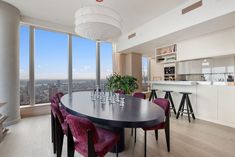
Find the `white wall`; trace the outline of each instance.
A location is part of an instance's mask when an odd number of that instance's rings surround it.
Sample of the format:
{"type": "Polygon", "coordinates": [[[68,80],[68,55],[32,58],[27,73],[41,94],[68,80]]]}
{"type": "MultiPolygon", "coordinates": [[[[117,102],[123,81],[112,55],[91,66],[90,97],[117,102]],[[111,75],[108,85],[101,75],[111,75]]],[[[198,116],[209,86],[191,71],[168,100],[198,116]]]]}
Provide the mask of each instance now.
{"type": "Polygon", "coordinates": [[[12,6],[4,2],[0,1],[0,101],[7,102],[7,104],[0,109],[0,113],[10,116],[7,121],[7,124],[12,124],[18,121],[20,118],[19,88],[19,45],[19,30],[20,14],[19,10],[12,6]]]}
{"type": "Polygon", "coordinates": [[[161,77],[163,81],[164,79],[164,64],[160,63],[157,63],[155,58],[151,58],[153,59],[150,59],[150,80],[153,80],[153,77],[161,77]]]}
{"type": "Polygon", "coordinates": [[[197,24],[199,24],[215,18],[232,12],[235,11],[235,1],[233,0],[204,0],[203,2],[203,6],[199,8],[184,15],[181,15],[181,10],[185,7],[193,3],[198,0],[190,0],[189,2],[184,4],[165,14],[161,16],[156,18],[149,22],[141,26],[126,34],[124,34],[118,39],[117,48],[117,52],[120,52],[133,47],[140,44],[159,38],[163,37],[172,33],[188,28],[197,24]],[[128,40],[127,36],[132,33],[136,32],[136,37],[129,40],[128,40]]]}
{"type": "Polygon", "coordinates": [[[205,35],[200,37],[189,40],[184,41],[177,43],[177,60],[182,61],[180,60],[185,60],[201,58],[212,57],[226,55],[235,54],[235,28],[231,28],[229,29],[228,29],[210,34],[205,35]]]}

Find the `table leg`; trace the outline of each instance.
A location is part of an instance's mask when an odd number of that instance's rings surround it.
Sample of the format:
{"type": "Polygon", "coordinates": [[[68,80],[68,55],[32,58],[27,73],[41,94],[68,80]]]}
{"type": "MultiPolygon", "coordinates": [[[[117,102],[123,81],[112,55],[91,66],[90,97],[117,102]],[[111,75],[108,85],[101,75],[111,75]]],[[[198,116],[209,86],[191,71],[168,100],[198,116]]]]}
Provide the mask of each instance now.
{"type": "MultiPolygon", "coordinates": [[[[122,152],[125,148],[125,132],[124,128],[112,128],[110,129],[116,132],[120,135],[120,139],[117,146],[118,148],[117,147],[118,152],[122,152]]],[[[111,152],[114,153],[116,153],[116,148],[114,147],[111,152]]]]}

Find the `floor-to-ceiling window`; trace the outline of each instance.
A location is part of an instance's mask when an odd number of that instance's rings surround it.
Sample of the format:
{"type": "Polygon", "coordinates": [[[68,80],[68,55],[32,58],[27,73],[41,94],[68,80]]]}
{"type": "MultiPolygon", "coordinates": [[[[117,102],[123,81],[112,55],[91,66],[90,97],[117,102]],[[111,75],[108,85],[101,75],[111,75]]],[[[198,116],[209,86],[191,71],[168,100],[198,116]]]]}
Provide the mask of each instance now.
{"type": "Polygon", "coordinates": [[[44,103],[48,103],[51,96],[60,91],[67,94],[68,88],[68,35],[63,33],[48,31],[40,29],[35,29],[35,103],[37,104],[44,103]]]}
{"type": "Polygon", "coordinates": [[[73,64],[73,91],[81,91],[94,89],[96,81],[96,42],[91,40],[85,39],[77,36],[73,36],[72,40],[73,64]]]}
{"type": "MultiPolygon", "coordinates": [[[[69,47],[68,34],[32,27],[31,36],[34,32],[34,42],[30,41],[30,30],[29,26],[22,25],[20,28],[20,81],[21,89],[20,91],[21,105],[34,105],[33,103],[37,104],[48,103],[51,96],[60,91],[66,94],[68,91],[68,74],[68,67],[68,54],[69,47]],[[35,97],[30,96],[30,91],[35,90],[35,97]],[[30,52],[30,47],[33,47],[32,52],[30,52]],[[33,57],[29,58],[31,53],[33,57]],[[31,73],[29,76],[29,70],[31,73]]],[[[81,91],[94,89],[96,84],[96,41],[85,39],[74,35],[72,38],[72,63],[73,61],[72,70],[73,80],[72,85],[73,91],[81,91]]],[[[112,44],[107,42],[102,42],[100,45],[101,86],[105,85],[106,78],[112,74],[112,44]]]]}
{"type": "Polygon", "coordinates": [[[30,103],[29,88],[29,27],[25,25],[21,25],[20,28],[20,64],[20,104],[23,105],[27,105],[30,103]]]}
{"type": "Polygon", "coordinates": [[[112,73],[113,75],[113,62],[112,64],[113,52],[112,43],[108,42],[101,42],[100,47],[100,62],[101,84],[102,88],[106,83],[107,77],[109,77],[112,73]]]}
{"type": "Polygon", "coordinates": [[[147,90],[148,82],[148,58],[146,57],[142,57],[142,84],[143,90],[147,90]]]}

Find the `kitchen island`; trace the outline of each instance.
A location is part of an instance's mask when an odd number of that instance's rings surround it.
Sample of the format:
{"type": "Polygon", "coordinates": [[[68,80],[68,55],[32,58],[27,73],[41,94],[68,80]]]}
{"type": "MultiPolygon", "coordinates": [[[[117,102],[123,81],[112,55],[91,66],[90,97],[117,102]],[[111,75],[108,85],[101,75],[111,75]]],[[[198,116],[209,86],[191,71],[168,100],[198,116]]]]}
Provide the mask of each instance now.
{"type": "Polygon", "coordinates": [[[225,83],[210,82],[190,81],[150,81],[151,87],[152,89],[156,89],[157,95],[159,97],[164,97],[165,93],[164,94],[163,90],[169,90],[173,91],[172,96],[176,109],[177,110],[179,106],[182,96],[179,92],[191,92],[190,98],[196,118],[216,123],[228,126],[235,128],[235,86],[230,86],[225,83]]]}

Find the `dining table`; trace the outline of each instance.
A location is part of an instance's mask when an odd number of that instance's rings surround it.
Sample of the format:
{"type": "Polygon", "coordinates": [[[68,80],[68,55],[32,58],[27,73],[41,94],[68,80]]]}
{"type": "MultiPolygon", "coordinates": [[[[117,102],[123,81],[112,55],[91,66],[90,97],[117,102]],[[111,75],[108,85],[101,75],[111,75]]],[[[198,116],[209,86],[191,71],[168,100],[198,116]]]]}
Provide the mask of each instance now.
{"type": "MultiPolygon", "coordinates": [[[[159,106],[147,100],[134,97],[130,95],[119,94],[118,97],[124,102],[120,103],[118,99],[114,101],[113,97],[109,96],[109,93],[104,94],[103,98],[94,99],[94,95],[89,91],[82,91],[80,92],[73,92],[72,94],[68,94],[64,95],[61,99],[61,104],[69,114],[86,118],[93,122],[95,124],[99,126],[116,132],[120,134],[120,139],[118,145],[118,151],[120,152],[125,149],[125,138],[124,134],[125,128],[137,128],[150,127],[159,124],[163,122],[165,118],[165,114],[163,109],[159,106]]],[[[116,93],[112,95],[117,95],[116,93]]]]}

